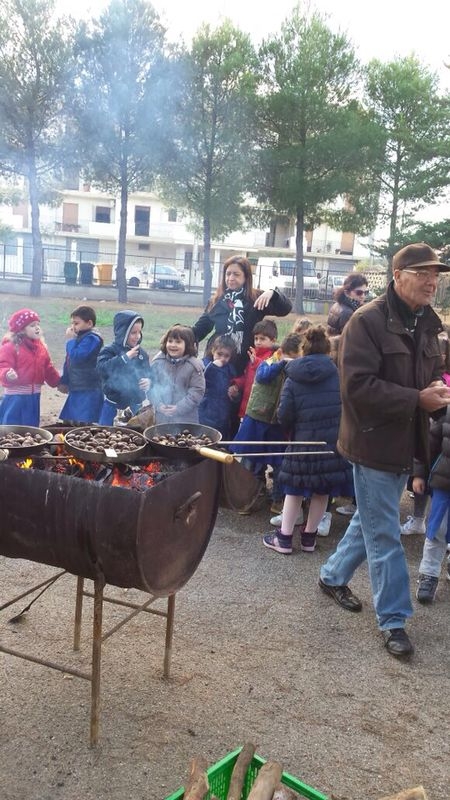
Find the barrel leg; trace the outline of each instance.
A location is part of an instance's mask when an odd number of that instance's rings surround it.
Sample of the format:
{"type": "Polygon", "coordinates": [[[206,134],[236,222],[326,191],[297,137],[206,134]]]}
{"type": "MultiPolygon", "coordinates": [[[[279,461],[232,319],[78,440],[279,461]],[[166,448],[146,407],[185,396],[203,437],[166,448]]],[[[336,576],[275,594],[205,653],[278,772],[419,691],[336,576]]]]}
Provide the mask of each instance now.
{"type": "Polygon", "coordinates": [[[79,651],[80,647],[81,632],[82,610],[83,598],[84,578],[80,576],[77,579],[75,614],[74,631],[74,642],[73,647],[74,651],[79,651]]]}
{"type": "Polygon", "coordinates": [[[172,645],[174,625],[175,599],[175,594],[168,596],[167,611],[167,620],[166,627],[165,646],[163,672],[164,678],[170,678],[170,672],[172,649],[172,645]]]}
{"type": "Polygon", "coordinates": [[[91,709],[90,732],[90,742],[91,746],[95,746],[98,741],[99,727],[100,701],[101,654],[102,638],[102,622],[104,578],[97,578],[94,582],[94,607],[93,630],[92,666],[91,681],[91,709]]]}

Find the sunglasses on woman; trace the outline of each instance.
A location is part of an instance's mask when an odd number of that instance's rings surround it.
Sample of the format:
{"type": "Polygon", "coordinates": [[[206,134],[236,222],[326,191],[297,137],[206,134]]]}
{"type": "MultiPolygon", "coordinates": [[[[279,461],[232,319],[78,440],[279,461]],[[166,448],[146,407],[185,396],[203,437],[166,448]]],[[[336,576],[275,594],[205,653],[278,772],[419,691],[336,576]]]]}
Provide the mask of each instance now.
{"type": "Polygon", "coordinates": [[[357,289],[355,289],[355,294],[359,296],[365,296],[369,294],[369,290],[357,289]]]}

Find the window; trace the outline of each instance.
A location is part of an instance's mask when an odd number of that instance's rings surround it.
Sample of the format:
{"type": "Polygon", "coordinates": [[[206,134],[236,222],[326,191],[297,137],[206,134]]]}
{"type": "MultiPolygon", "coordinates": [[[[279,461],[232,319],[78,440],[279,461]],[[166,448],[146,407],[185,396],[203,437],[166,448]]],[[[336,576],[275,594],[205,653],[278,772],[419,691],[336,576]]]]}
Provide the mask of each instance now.
{"type": "Polygon", "coordinates": [[[103,206],[95,206],[95,222],[102,223],[111,223],[111,208],[103,206]]]}
{"type": "Polygon", "coordinates": [[[134,218],[135,222],[135,236],[149,236],[150,211],[150,207],[136,206],[134,218]]]}
{"type": "Polygon", "coordinates": [[[176,222],[177,220],[177,210],[176,208],[172,208],[168,210],[168,221],[171,222],[176,222]]]}

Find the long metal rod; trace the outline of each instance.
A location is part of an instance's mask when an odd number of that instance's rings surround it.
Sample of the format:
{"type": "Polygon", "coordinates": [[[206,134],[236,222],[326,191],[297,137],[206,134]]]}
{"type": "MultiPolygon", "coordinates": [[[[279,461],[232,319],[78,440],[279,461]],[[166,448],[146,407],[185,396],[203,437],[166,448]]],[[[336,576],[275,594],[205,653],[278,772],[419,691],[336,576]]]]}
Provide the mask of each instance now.
{"type": "Polygon", "coordinates": [[[73,675],[91,681],[91,675],[70,667],[65,667],[54,662],[29,655],[6,647],[0,644],[0,651],[17,657],[27,661],[45,666],[61,672],[73,675]]]}
{"type": "Polygon", "coordinates": [[[66,570],[64,570],[49,578],[19,595],[6,602],[0,606],[0,611],[1,611],[23,598],[27,596],[33,592],[48,584],[51,584],[55,580],[66,573],[66,570]]]}
{"type": "Polygon", "coordinates": [[[140,606],[136,607],[136,609],[129,614],[112,628],[102,635],[102,641],[104,641],[117,631],[138,614],[142,611],[146,610],[146,607],[153,602],[155,598],[152,597],[140,606]]]}
{"type": "Polygon", "coordinates": [[[239,440],[227,441],[221,440],[211,445],[204,445],[207,446],[213,446],[249,444],[258,445],[286,445],[316,446],[329,444],[325,441],[301,441],[279,440],[249,441],[239,440]]]}
{"type": "Polygon", "coordinates": [[[328,451],[322,450],[324,451],[303,451],[287,452],[283,451],[277,452],[268,451],[264,452],[264,451],[252,453],[242,452],[244,453],[235,454],[235,458],[242,457],[242,458],[253,457],[262,457],[269,456],[267,457],[278,456],[289,456],[310,455],[314,455],[335,454],[335,451],[328,450],[328,451]]]}
{"type": "Polygon", "coordinates": [[[91,705],[90,728],[90,743],[92,747],[98,743],[100,711],[100,692],[101,670],[102,634],[103,591],[105,584],[104,577],[100,576],[94,580],[94,603],[93,626],[92,659],[91,686],[91,705]]]}

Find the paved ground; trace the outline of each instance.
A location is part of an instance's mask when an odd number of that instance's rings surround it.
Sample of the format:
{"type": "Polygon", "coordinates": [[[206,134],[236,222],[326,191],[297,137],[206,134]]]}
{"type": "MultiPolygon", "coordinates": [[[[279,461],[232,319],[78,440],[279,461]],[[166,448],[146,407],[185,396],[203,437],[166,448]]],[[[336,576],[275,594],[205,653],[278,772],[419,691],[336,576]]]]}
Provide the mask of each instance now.
{"type": "MultiPolygon", "coordinates": [[[[409,664],[400,662],[386,654],[374,620],[366,569],[359,570],[353,587],[365,604],[361,614],[347,614],[316,588],[319,566],[334,547],[347,521],[334,513],[332,533],[313,555],[297,552],[287,558],[266,550],[260,542],[270,514],[265,509],[245,518],[222,508],[212,539],[198,571],[177,597],[172,680],[162,680],[163,623],[139,617],[105,643],[102,674],[101,742],[94,752],[88,747],[89,689],[85,682],[0,653],[0,774],[3,800],[161,800],[183,783],[190,757],[201,752],[211,764],[246,740],[254,740],[260,755],[280,760],[286,770],[338,800],[372,800],[423,782],[430,800],[448,799],[450,746],[448,708],[450,685],[449,648],[450,583],[442,580],[437,601],[432,608],[418,607],[409,628],[417,653],[409,664]]],[[[70,653],[75,580],[66,576],[38,601],[21,625],[9,625],[7,619],[25,605],[24,600],[0,615],[0,639],[25,652],[43,652],[47,658],[86,667],[89,663],[90,605],[87,609],[81,654],[70,653]]],[[[0,558],[0,603],[53,571],[50,567],[0,558]]],[[[404,540],[414,589],[421,548],[421,536],[404,540]]],[[[107,613],[108,625],[120,618],[120,611],[111,606],[107,613]]],[[[404,512],[409,510],[410,499],[405,498],[404,512]]]]}

